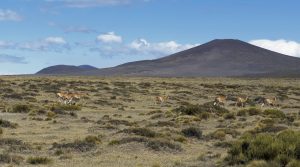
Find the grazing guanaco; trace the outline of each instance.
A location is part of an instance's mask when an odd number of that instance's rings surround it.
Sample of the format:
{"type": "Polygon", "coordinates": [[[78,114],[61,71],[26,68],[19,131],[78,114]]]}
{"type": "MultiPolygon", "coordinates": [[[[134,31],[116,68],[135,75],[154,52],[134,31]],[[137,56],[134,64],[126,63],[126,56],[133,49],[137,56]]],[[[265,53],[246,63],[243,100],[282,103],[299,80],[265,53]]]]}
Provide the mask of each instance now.
{"type": "Polygon", "coordinates": [[[169,96],[156,96],[155,98],[156,104],[160,104],[161,105],[166,102],[169,98],[169,96]]]}
{"type": "Polygon", "coordinates": [[[240,105],[241,107],[245,107],[245,103],[246,103],[248,99],[248,95],[246,98],[241,97],[237,97],[235,105],[236,106],[240,105]]]}
{"type": "Polygon", "coordinates": [[[277,104],[275,104],[277,100],[277,98],[275,97],[271,98],[265,98],[263,99],[261,107],[264,107],[266,105],[270,106],[274,106],[277,104]]]}
{"type": "Polygon", "coordinates": [[[65,104],[74,104],[77,100],[78,102],[83,94],[81,93],[71,93],[59,92],[61,93],[57,93],[57,95],[59,99],[59,101],[64,103],[65,104]]]}
{"type": "Polygon", "coordinates": [[[225,104],[227,97],[228,96],[220,95],[216,97],[214,101],[214,105],[225,105],[225,104]]]}

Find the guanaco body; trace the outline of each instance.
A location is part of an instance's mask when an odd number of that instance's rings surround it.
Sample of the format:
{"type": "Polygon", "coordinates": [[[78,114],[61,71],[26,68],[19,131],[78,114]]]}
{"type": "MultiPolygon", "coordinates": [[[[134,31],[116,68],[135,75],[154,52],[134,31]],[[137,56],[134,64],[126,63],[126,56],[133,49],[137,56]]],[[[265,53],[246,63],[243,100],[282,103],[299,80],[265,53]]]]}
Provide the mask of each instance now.
{"type": "Polygon", "coordinates": [[[271,106],[275,106],[276,104],[277,98],[275,97],[273,98],[265,98],[263,99],[261,107],[264,107],[266,105],[271,106]]]}
{"type": "Polygon", "coordinates": [[[225,104],[227,97],[228,96],[220,95],[216,97],[214,101],[214,105],[225,105],[225,104]]]}
{"type": "Polygon", "coordinates": [[[155,98],[156,104],[160,104],[161,105],[166,102],[169,98],[169,96],[156,96],[155,98]]]}
{"type": "Polygon", "coordinates": [[[245,103],[247,102],[248,98],[248,97],[245,98],[241,97],[237,97],[235,105],[236,106],[240,105],[241,107],[245,107],[245,103]]]}
{"type": "Polygon", "coordinates": [[[61,93],[57,93],[57,95],[59,99],[59,101],[64,103],[65,104],[74,104],[77,100],[78,102],[83,94],[79,93],[71,93],[59,92],[61,93]]]}

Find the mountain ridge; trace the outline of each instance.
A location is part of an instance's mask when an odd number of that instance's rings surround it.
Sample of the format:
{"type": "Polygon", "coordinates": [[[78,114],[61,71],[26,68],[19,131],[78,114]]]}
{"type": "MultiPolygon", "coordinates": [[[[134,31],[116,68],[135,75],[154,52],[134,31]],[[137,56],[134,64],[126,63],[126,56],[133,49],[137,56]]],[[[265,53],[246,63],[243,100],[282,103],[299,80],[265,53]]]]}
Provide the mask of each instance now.
{"type": "Polygon", "coordinates": [[[145,60],[125,63],[114,67],[109,68],[97,69],[75,72],[70,74],[77,75],[115,76],[147,76],[170,77],[187,77],[216,76],[241,76],[258,75],[263,76],[264,74],[269,75],[274,75],[278,72],[284,75],[284,71],[286,72],[293,71],[293,73],[300,73],[300,58],[285,55],[262,48],[253,45],[236,39],[216,39],[202,45],[164,57],[152,60],[145,60]]]}

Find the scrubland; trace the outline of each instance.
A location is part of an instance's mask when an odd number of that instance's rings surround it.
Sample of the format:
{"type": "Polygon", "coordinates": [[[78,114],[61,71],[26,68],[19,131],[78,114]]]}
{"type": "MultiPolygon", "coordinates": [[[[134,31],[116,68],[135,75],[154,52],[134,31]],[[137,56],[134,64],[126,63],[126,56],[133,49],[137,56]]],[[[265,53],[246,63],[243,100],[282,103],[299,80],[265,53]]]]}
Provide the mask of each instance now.
{"type": "Polygon", "coordinates": [[[184,167],[244,166],[253,167],[285,166],[290,167],[300,166],[300,121],[299,117],[300,109],[300,79],[277,78],[271,79],[239,78],[143,78],[111,77],[65,77],[3,76],[0,81],[0,166],[50,166],[59,167],[63,166],[82,167],[184,167]],[[85,93],[85,95],[74,105],[61,104],[55,94],[60,91],[85,93]],[[263,97],[277,97],[276,105],[261,107],[257,99],[263,97]],[[212,105],[215,97],[222,94],[228,96],[225,105],[212,105]],[[239,96],[248,97],[245,107],[235,106],[235,99],[239,96]],[[166,96],[170,97],[164,104],[155,104],[155,96],[166,96]]]}

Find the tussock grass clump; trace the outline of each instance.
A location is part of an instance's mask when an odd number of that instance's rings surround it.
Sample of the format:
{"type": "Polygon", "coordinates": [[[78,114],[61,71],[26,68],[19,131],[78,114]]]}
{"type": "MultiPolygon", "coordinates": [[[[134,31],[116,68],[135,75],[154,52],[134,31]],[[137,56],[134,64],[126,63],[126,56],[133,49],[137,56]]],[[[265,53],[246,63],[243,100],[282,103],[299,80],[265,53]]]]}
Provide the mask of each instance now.
{"type": "Polygon", "coordinates": [[[66,149],[73,150],[77,152],[87,152],[92,150],[96,148],[97,144],[101,143],[101,139],[99,137],[93,136],[88,136],[83,140],[75,140],[74,142],[68,143],[64,143],[60,144],[56,143],[53,143],[52,148],[53,149],[60,149],[58,150],[66,149]]]}
{"type": "Polygon", "coordinates": [[[31,109],[32,108],[28,105],[21,104],[17,104],[13,106],[12,107],[11,111],[10,109],[9,112],[16,113],[29,113],[31,109]]]}
{"type": "Polygon", "coordinates": [[[224,140],[227,134],[230,135],[235,138],[236,137],[241,134],[239,133],[241,132],[239,132],[234,129],[227,128],[225,129],[219,129],[209,134],[208,137],[209,138],[211,139],[224,140]]]}
{"type": "Polygon", "coordinates": [[[6,164],[10,163],[19,164],[25,159],[23,157],[16,155],[11,155],[6,153],[4,154],[0,154],[0,164],[2,163],[6,163],[6,164]]]}
{"type": "Polygon", "coordinates": [[[173,110],[175,112],[180,113],[186,115],[198,115],[202,113],[211,113],[222,114],[230,112],[225,108],[221,107],[222,106],[213,105],[213,103],[205,103],[202,105],[198,105],[188,104],[184,106],[181,106],[173,110]]]}
{"type": "Polygon", "coordinates": [[[280,165],[274,162],[269,162],[262,160],[253,160],[255,161],[251,161],[246,167],[280,167],[280,165]]]}
{"type": "Polygon", "coordinates": [[[6,148],[10,151],[15,152],[23,152],[30,151],[31,149],[30,145],[29,145],[26,143],[25,143],[21,140],[10,138],[0,138],[0,147],[5,148],[6,148]]]}
{"type": "Polygon", "coordinates": [[[268,109],[264,111],[263,114],[268,116],[272,118],[278,118],[282,119],[286,118],[286,116],[282,111],[275,109],[268,109]]]}
{"type": "Polygon", "coordinates": [[[17,128],[18,124],[17,123],[13,123],[9,121],[1,119],[0,120],[0,127],[7,128],[17,128]]]}
{"type": "Polygon", "coordinates": [[[133,134],[146,137],[153,138],[157,136],[158,136],[160,135],[155,132],[147,128],[131,128],[129,129],[125,129],[120,132],[127,133],[133,133],[133,134]]]}
{"type": "Polygon", "coordinates": [[[280,133],[276,135],[266,134],[259,134],[255,135],[247,134],[242,137],[232,145],[228,151],[228,155],[225,160],[231,165],[240,164],[246,164],[254,160],[264,160],[270,162],[275,161],[281,165],[279,166],[286,166],[290,161],[295,160],[300,160],[300,132],[288,130],[280,133]]]}
{"type": "Polygon", "coordinates": [[[90,135],[86,137],[85,140],[85,141],[89,143],[100,144],[101,142],[101,140],[99,136],[94,136],[90,135]]]}
{"type": "Polygon", "coordinates": [[[26,162],[33,165],[46,164],[48,164],[52,162],[52,159],[51,159],[47,157],[42,157],[38,156],[36,157],[29,157],[26,162]]]}
{"type": "Polygon", "coordinates": [[[176,125],[174,122],[170,121],[159,121],[157,122],[148,124],[147,126],[152,127],[175,127],[176,125]]]}
{"type": "Polygon", "coordinates": [[[184,129],[181,131],[184,136],[187,137],[194,137],[198,139],[201,139],[202,137],[202,130],[198,129],[200,128],[194,127],[190,127],[185,129],[184,129]]]}
{"type": "Polygon", "coordinates": [[[155,151],[181,151],[182,149],[180,145],[169,141],[170,140],[160,139],[151,139],[143,137],[129,137],[127,138],[123,138],[119,140],[113,140],[108,144],[111,145],[117,145],[130,143],[135,142],[139,143],[143,143],[145,147],[155,151]]]}
{"type": "Polygon", "coordinates": [[[107,120],[102,120],[104,119],[99,120],[95,123],[100,124],[102,124],[103,125],[108,123],[112,125],[116,126],[120,125],[131,126],[135,125],[135,123],[127,121],[128,120],[124,120],[112,119],[108,117],[107,120]]]}
{"type": "Polygon", "coordinates": [[[50,109],[50,110],[55,112],[56,111],[62,110],[65,111],[78,111],[82,109],[83,108],[79,105],[71,105],[59,104],[55,104],[51,106],[50,109]]]}
{"type": "Polygon", "coordinates": [[[236,119],[236,117],[234,113],[226,113],[225,115],[224,113],[224,117],[223,115],[224,119],[234,119],[232,120],[236,119]]]}
{"type": "Polygon", "coordinates": [[[239,111],[238,111],[237,115],[240,116],[246,116],[248,113],[249,116],[260,115],[262,112],[262,110],[258,108],[254,107],[252,107],[247,109],[243,109],[239,111]]]}

